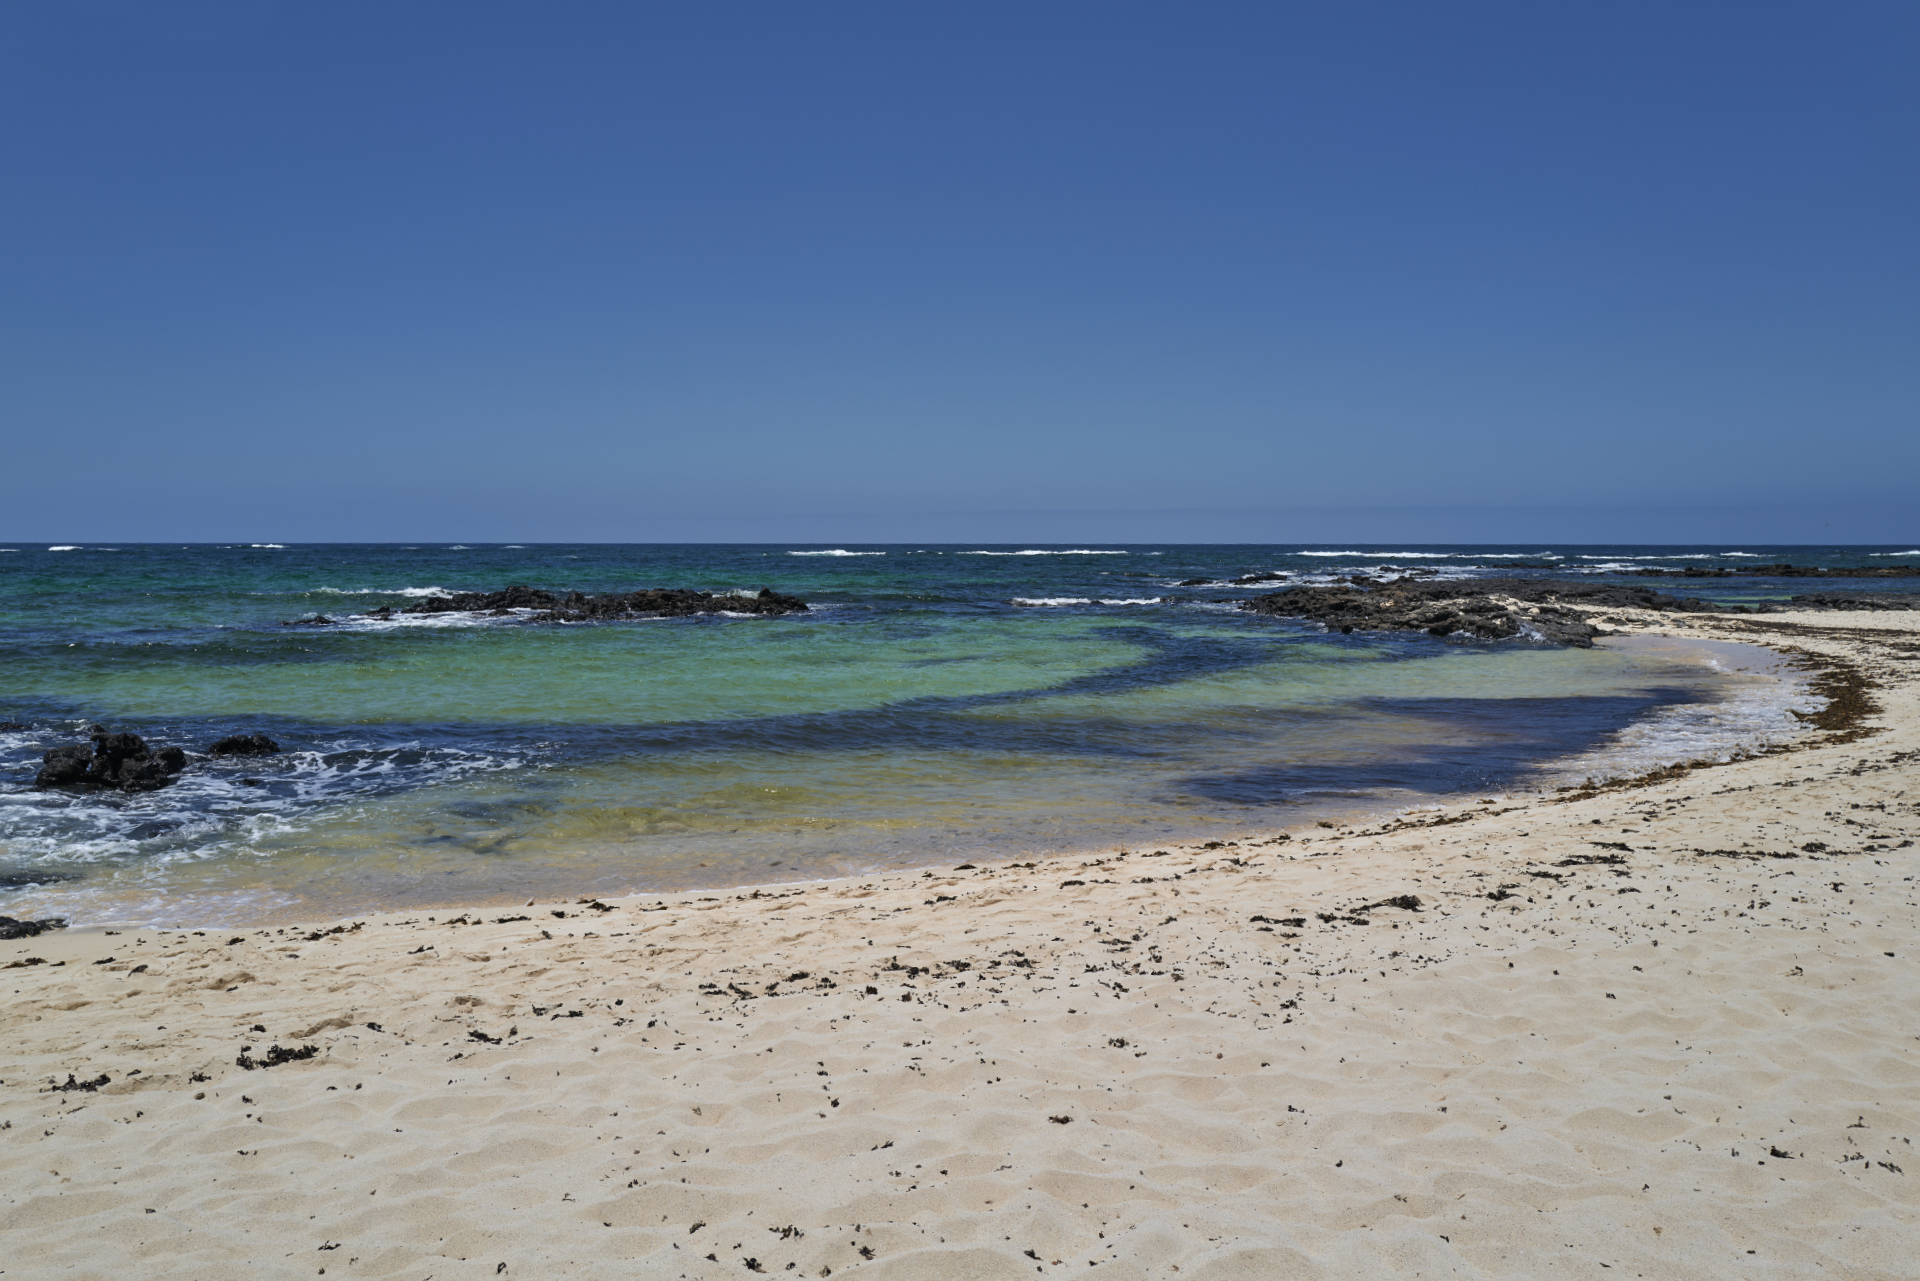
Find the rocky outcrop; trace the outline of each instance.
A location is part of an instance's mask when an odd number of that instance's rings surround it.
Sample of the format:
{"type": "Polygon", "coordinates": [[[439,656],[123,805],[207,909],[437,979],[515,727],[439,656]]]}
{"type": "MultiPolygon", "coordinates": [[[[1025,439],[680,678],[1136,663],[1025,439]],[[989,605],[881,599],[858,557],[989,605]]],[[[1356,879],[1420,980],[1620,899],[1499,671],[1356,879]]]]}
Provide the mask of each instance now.
{"type": "Polygon", "coordinates": [[[32,938],[48,931],[66,928],[68,924],[67,918],[52,917],[35,920],[0,916],[0,941],[32,938]]]}
{"type": "Polygon", "coordinates": [[[1920,595],[1891,591],[1883,592],[1795,594],[1784,608],[1853,611],[1895,611],[1920,610],[1920,595]]]}
{"type": "MultiPolygon", "coordinates": [[[[560,593],[523,585],[512,585],[498,591],[455,593],[429,597],[398,609],[386,606],[353,617],[386,620],[402,615],[427,616],[455,613],[471,613],[502,617],[519,614],[532,623],[566,623],[615,621],[644,618],[669,618],[721,613],[772,616],[808,612],[806,601],[764,588],[756,594],[721,594],[685,589],[646,589],[625,593],[560,593]]],[[[337,625],[341,620],[318,614],[285,622],[283,626],[320,627],[337,625]]]]}
{"type": "Polygon", "coordinates": [[[432,615],[453,612],[474,612],[501,615],[523,610],[534,610],[531,621],[544,622],[614,621],[635,618],[680,617],[724,612],[772,616],[808,611],[807,603],[795,597],[782,595],[765,588],[753,595],[716,594],[686,589],[646,589],[628,593],[591,594],[576,592],[561,594],[520,584],[491,593],[459,593],[423,599],[397,612],[410,615],[432,615]]]}
{"type": "Polygon", "coordinates": [[[1716,608],[1700,601],[1670,597],[1644,587],[1502,578],[1463,581],[1358,583],[1353,585],[1298,587],[1259,596],[1244,603],[1241,608],[1262,615],[1306,619],[1345,633],[1357,630],[1417,631],[1436,636],[1493,640],[1515,638],[1587,648],[1603,631],[1566,603],[1603,607],[1702,612],[1716,608]]]}
{"type": "Polygon", "coordinates": [[[278,754],[282,750],[277,742],[265,734],[257,733],[230,735],[215,742],[206,749],[208,756],[227,757],[233,756],[252,757],[278,754]]]}
{"type": "Polygon", "coordinates": [[[154,791],[167,785],[186,767],[186,753],[178,747],[151,748],[139,735],[95,729],[90,746],[73,745],[56,748],[44,754],[43,763],[35,778],[35,787],[86,790],[154,791]]]}

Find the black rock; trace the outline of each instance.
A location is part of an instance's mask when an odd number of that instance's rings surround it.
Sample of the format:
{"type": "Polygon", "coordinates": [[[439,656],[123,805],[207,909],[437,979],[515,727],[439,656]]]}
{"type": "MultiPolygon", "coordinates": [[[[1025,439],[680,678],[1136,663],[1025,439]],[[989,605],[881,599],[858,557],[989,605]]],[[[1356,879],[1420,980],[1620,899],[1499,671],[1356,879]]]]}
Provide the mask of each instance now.
{"type": "Polygon", "coordinates": [[[87,783],[93,755],[91,747],[70,745],[52,749],[44,754],[42,766],[35,779],[35,787],[44,788],[83,785],[87,783]]]}
{"type": "Polygon", "coordinates": [[[208,754],[215,757],[238,756],[256,757],[276,754],[282,751],[278,743],[265,734],[257,733],[230,735],[215,742],[206,749],[208,754]]]}
{"type": "Polygon", "coordinates": [[[324,627],[336,625],[334,620],[325,615],[317,613],[308,617],[285,621],[280,625],[291,627],[324,627]]]}
{"type": "MultiPolygon", "coordinates": [[[[777,616],[809,611],[806,601],[765,588],[753,595],[716,594],[686,589],[646,589],[625,593],[588,594],[576,591],[564,594],[525,585],[512,585],[495,592],[454,593],[426,598],[396,611],[387,606],[368,617],[390,617],[395,613],[422,616],[461,612],[503,616],[526,610],[529,623],[559,623],[614,621],[642,618],[679,617],[723,613],[777,616]]],[[[310,620],[296,620],[291,625],[319,625],[310,620]]]]}
{"type": "Polygon", "coordinates": [[[186,753],[175,746],[153,750],[138,735],[94,729],[91,749],[72,745],[53,749],[43,755],[43,764],[34,781],[37,788],[113,789],[130,792],[158,790],[171,782],[186,766],[186,753]]]}
{"type": "Polygon", "coordinates": [[[0,940],[11,940],[34,937],[48,931],[67,927],[67,918],[56,917],[33,920],[26,920],[0,916],[0,940]]]}
{"type": "Polygon", "coordinates": [[[1920,595],[1892,592],[1843,593],[1823,592],[1795,595],[1789,600],[1788,608],[1854,611],[1899,611],[1920,609],[1920,595]]]}
{"type": "Polygon", "coordinates": [[[1699,600],[1674,598],[1639,586],[1513,578],[1412,582],[1403,580],[1387,583],[1365,580],[1350,586],[1298,587],[1254,597],[1241,607],[1254,613],[1311,620],[1343,633],[1358,630],[1422,631],[1437,637],[1458,636],[1479,639],[1524,638],[1544,643],[1588,647],[1601,630],[1564,604],[1690,612],[1712,611],[1715,607],[1699,600]]]}

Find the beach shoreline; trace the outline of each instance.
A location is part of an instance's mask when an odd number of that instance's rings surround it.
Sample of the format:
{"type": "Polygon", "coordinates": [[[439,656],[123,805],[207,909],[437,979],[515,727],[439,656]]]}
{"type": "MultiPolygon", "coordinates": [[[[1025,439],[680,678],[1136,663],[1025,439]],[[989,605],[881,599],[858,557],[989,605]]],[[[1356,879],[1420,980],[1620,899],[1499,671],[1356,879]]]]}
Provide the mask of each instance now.
{"type": "Polygon", "coordinates": [[[324,1268],[328,1276],[1109,1276],[1594,1275],[1901,1276],[1920,1237],[1913,1032],[1920,1024],[1914,876],[1920,871],[1920,613],[1659,616],[1607,608],[1609,629],[1799,650],[1828,704],[1801,739],[1731,761],[1402,817],[1168,849],[1109,851],[703,892],[396,913],[303,928],[62,932],[0,944],[0,1121],[5,1134],[0,1275],[246,1276],[324,1268]]]}

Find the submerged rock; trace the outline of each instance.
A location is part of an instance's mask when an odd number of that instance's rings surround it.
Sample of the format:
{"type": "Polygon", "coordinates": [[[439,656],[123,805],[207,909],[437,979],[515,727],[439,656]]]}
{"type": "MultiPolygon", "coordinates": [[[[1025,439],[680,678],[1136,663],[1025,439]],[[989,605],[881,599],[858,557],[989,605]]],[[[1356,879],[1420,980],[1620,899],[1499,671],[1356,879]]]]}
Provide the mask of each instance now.
{"type": "Polygon", "coordinates": [[[239,756],[253,757],[277,754],[282,750],[277,742],[265,734],[256,732],[251,734],[236,734],[225,737],[213,743],[206,749],[208,755],[216,757],[239,756]]]}
{"type": "Polygon", "coordinates": [[[90,747],[73,745],[56,748],[45,753],[34,785],[39,788],[112,789],[130,792],[152,791],[168,785],[186,766],[186,754],[181,748],[168,746],[153,750],[139,735],[95,729],[90,747]]]}

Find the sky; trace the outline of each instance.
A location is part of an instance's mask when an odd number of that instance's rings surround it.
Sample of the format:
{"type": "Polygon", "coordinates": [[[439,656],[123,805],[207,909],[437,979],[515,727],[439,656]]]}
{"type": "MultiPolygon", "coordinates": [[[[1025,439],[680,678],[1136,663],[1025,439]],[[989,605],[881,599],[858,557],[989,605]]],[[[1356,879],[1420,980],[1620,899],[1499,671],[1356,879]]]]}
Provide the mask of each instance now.
{"type": "Polygon", "coordinates": [[[1920,531],[1920,6],[1908,3],[1223,4],[109,4],[64,0],[0,14],[0,537],[20,540],[1085,541],[1914,542],[1920,531]]]}

